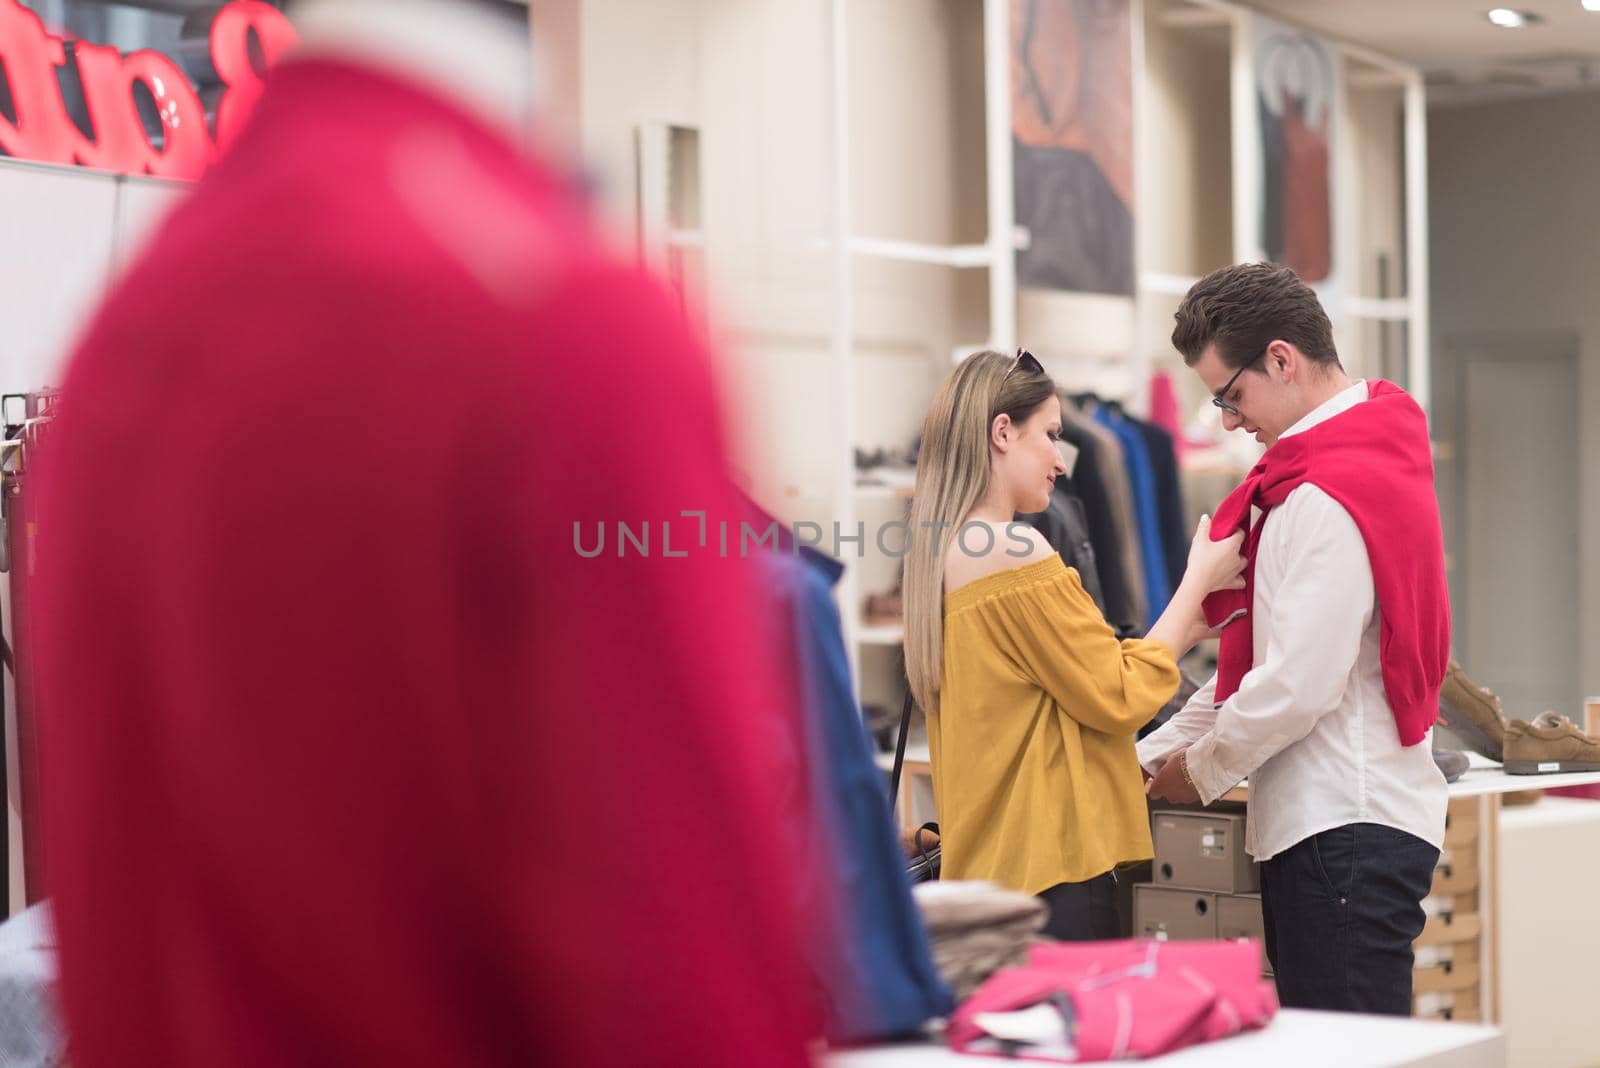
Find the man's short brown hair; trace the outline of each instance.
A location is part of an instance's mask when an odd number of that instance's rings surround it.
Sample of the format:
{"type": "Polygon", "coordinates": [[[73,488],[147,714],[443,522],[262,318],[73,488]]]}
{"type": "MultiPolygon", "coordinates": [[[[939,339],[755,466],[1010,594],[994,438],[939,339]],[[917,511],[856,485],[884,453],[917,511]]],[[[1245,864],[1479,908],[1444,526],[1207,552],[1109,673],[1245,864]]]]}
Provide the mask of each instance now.
{"type": "Polygon", "coordinates": [[[1326,368],[1340,366],[1330,321],[1315,293],[1291,269],[1270,263],[1248,263],[1217,269],[1190,288],[1176,314],[1172,342],[1191,368],[1199,360],[1207,345],[1214,343],[1222,364],[1234,370],[1258,358],[1271,341],[1278,339],[1292,343],[1312,361],[1326,368]]]}

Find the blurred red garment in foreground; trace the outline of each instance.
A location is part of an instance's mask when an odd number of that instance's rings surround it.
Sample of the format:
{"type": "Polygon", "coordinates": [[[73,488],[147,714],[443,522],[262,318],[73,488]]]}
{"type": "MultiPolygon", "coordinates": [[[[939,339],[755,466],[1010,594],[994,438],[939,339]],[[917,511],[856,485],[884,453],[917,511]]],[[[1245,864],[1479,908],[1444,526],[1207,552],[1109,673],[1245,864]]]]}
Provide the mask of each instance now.
{"type": "Polygon", "coordinates": [[[63,996],[75,1068],[420,1065],[805,1064],[795,933],[780,909],[767,772],[774,754],[751,710],[773,706],[771,659],[746,622],[768,614],[741,561],[694,545],[683,509],[734,516],[710,365],[659,288],[601,253],[570,190],[454,103],[397,76],[338,61],[305,59],[279,68],[251,127],[113,293],[72,362],[49,456],[40,531],[47,876],[59,926],[63,996]],[[621,520],[657,528],[653,555],[580,557],[573,529],[621,520]],[[664,559],[659,523],[671,519],[676,548],[664,559]]]}

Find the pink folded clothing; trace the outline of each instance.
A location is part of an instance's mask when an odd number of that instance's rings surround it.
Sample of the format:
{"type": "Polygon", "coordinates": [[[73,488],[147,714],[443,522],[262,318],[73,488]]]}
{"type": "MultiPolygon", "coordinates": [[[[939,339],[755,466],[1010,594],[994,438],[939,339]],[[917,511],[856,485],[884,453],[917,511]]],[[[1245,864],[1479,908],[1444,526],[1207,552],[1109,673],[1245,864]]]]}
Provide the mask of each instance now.
{"type": "Polygon", "coordinates": [[[1169,942],[1126,940],[1122,941],[1036,945],[1026,967],[999,971],[956,1011],[947,1029],[948,1042],[956,1051],[1054,1061],[1081,1062],[1155,1056],[1265,1026],[1279,1009],[1274,986],[1260,978],[1261,947],[1255,942],[1169,942]]]}

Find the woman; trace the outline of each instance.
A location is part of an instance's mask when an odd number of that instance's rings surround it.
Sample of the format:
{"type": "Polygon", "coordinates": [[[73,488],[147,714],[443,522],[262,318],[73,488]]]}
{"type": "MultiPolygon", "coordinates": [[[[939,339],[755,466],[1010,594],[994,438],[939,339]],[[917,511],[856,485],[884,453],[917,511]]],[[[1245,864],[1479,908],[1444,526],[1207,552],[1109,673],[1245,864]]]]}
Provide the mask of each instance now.
{"type": "Polygon", "coordinates": [[[981,879],[1043,897],[1050,911],[1045,933],[1064,939],[1108,938],[1119,934],[1112,869],[1153,856],[1134,735],[1174,694],[1180,680],[1176,661],[1206,632],[1200,601],[1215,589],[1242,587],[1241,535],[1213,544],[1202,518],[1181,584],[1147,638],[1118,641],[1079,580],[1037,531],[1013,521],[1015,514],[1045,510],[1055,479],[1067,471],[1055,444],[1061,429],[1061,409],[1054,385],[1033,356],[1020,349],[1016,358],[984,351],[966,358],[941,387],[924,422],[905,578],[907,668],[913,694],[927,716],[945,879],[981,879]]]}

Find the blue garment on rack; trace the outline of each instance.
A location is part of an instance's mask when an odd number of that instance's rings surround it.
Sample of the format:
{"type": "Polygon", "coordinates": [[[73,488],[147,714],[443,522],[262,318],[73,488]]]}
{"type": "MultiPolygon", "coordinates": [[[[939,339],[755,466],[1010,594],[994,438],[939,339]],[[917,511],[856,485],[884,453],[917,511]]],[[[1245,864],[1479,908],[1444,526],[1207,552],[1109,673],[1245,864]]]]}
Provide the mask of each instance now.
{"type": "Polygon", "coordinates": [[[805,917],[835,917],[835,923],[813,921],[804,933],[807,956],[821,995],[826,1036],[834,1042],[858,1042],[912,1033],[930,1018],[950,1014],[954,1002],[933,965],[926,929],[914,902],[893,822],[886,786],[854,697],[840,619],[833,592],[844,565],[807,547],[798,553],[780,552],[769,555],[779,600],[788,610],[783,626],[797,660],[802,692],[805,784],[822,838],[821,848],[801,851],[796,863],[797,895],[805,917]]]}
{"type": "Polygon", "coordinates": [[[1114,434],[1122,446],[1134,499],[1135,519],[1141,552],[1147,604],[1146,628],[1153,626],[1170,601],[1172,591],[1165,561],[1160,515],[1152,466],[1145,438],[1128,418],[1104,405],[1098,405],[1093,412],[1093,419],[1114,434]]]}

